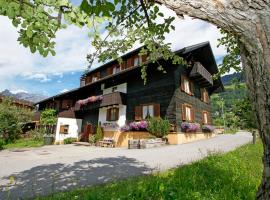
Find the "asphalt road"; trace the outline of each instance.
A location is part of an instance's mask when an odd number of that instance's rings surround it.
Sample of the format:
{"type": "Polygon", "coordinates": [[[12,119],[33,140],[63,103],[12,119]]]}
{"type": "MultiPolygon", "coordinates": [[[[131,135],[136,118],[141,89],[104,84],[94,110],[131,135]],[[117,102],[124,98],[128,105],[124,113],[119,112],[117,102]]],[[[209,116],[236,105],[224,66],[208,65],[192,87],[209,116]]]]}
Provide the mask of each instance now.
{"type": "Polygon", "coordinates": [[[234,135],[219,135],[213,138],[209,139],[181,145],[171,145],[157,148],[145,149],[136,149],[130,150],[122,148],[109,148],[91,147],[71,145],[62,145],[46,146],[38,148],[29,148],[17,150],[8,150],[0,151],[0,199],[14,199],[31,198],[37,196],[46,195],[54,192],[72,189],[78,187],[104,183],[119,179],[146,174],[156,171],[160,171],[186,164],[203,158],[211,152],[228,152],[253,140],[251,134],[244,132],[240,132],[234,135]]]}

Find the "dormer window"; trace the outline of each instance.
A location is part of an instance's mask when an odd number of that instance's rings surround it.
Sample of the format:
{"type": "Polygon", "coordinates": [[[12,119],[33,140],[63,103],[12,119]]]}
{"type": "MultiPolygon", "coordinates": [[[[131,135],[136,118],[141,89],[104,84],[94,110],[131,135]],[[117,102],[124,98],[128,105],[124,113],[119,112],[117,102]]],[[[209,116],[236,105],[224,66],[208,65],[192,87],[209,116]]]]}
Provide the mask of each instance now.
{"type": "Polygon", "coordinates": [[[113,74],[115,74],[120,72],[120,66],[117,66],[113,67],[113,74]]]}

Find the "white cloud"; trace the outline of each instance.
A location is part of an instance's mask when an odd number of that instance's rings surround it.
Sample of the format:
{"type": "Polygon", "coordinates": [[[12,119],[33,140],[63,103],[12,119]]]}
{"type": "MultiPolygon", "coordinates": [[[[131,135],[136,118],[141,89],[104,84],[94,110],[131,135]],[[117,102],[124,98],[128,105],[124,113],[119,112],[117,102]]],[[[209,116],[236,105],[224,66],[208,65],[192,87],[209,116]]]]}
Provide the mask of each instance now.
{"type": "Polygon", "coordinates": [[[49,79],[48,76],[45,74],[38,73],[36,74],[32,74],[26,73],[24,74],[25,78],[25,79],[32,80],[30,79],[40,81],[42,83],[51,81],[50,77],[49,79]]]}
{"type": "Polygon", "coordinates": [[[18,89],[14,90],[10,90],[10,92],[14,94],[21,93],[30,93],[28,91],[21,89],[18,89]]]}
{"type": "Polygon", "coordinates": [[[64,93],[69,91],[69,90],[65,88],[66,89],[64,89],[58,92],[60,93],[64,93]]]}

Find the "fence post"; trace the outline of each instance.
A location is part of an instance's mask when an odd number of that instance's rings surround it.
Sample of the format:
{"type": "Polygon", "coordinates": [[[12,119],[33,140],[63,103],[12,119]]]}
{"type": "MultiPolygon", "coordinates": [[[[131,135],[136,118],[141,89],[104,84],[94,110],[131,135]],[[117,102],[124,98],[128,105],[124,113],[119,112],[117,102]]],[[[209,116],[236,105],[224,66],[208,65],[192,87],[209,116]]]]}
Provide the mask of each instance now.
{"type": "Polygon", "coordinates": [[[253,140],[253,144],[256,144],[256,131],[254,129],[252,132],[253,140]]]}

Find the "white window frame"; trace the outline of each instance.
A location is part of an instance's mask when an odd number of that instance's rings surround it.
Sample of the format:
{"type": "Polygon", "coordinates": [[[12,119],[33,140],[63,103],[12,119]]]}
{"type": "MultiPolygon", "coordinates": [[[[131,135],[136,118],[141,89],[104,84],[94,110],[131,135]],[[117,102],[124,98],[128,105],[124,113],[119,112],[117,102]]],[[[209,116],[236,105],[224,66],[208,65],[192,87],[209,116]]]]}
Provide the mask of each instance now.
{"type": "Polygon", "coordinates": [[[154,117],[154,105],[152,104],[148,104],[150,105],[142,105],[142,115],[143,119],[147,119],[146,118],[149,111],[149,116],[152,117],[154,117]]]}

